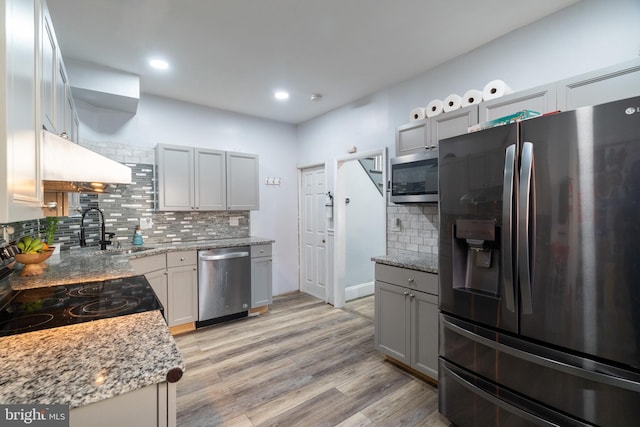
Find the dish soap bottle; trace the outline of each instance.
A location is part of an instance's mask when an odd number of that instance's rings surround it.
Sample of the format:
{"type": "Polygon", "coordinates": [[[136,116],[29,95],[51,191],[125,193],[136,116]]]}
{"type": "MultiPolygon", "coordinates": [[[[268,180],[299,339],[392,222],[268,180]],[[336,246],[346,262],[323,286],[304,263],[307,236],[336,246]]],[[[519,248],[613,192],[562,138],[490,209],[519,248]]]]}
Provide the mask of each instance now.
{"type": "Polygon", "coordinates": [[[140,227],[138,224],[135,229],[135,230],[132,242],[133,245],[143,245],[144,243],[140,227]]]}

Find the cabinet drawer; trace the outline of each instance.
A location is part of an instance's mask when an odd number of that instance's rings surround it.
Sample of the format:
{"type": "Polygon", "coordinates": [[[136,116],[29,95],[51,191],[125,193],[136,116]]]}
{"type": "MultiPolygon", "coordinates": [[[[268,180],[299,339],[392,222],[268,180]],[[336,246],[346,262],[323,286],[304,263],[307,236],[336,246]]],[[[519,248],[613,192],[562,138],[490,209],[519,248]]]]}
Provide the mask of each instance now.
{"type": "Polygon", "coordinates": [[[251,246],[251,257],[254,258],[254,257],[271,256],[272,254],[272,245],[270,244],[267,244],[263,245],[255,245],[251,246]]]}
{"type": "Polygon", "coordinates": [[[146,274],[154,271],[161,270],[166,268],[166,258],[164,254],[155,255],[132,259],[131,258],[130,263],[137,275],[138,274],[146,274]]]}
{"type": "Polygon", "coordinates": [[[438,275],[404,268],[375,263],[375,276],[376,280],[401,286],[410,288],[419,291],[435,295],[438,295],[438,275]]]}
{"type": "Polygon", "coordinates": [[[169,252],[166,254],[167,260],[167,266],[168,268],[187,265],[197,265],[197,251],[178,251],[176,252],[169,252]]]}

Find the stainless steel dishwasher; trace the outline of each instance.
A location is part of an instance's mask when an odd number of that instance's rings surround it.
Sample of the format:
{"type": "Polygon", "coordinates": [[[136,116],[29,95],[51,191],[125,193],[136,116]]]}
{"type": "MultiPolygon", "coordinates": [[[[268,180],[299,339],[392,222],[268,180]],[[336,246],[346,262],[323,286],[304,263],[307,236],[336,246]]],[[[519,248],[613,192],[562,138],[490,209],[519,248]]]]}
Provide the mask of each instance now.
{"type": "Polygon", "coordinates": [[[246,316],[250,307],[251,295],[251,273],[250,246],[237,247],[198,251],[198,298],[199,314],[196,326],[198,327],[246,316]]]}

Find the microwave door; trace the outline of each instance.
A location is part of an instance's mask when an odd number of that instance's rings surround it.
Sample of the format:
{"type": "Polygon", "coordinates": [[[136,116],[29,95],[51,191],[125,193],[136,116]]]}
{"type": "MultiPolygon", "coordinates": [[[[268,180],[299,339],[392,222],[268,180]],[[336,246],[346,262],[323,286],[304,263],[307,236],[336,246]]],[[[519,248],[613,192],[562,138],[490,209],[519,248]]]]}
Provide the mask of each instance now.
{"type": "Polygon", "coordinates": [[[438,159],[435,153],[426,154],[403,156],[392,160],[391,165],[391,202],[396,203],[413,203],[438,202],[438,159]]]}

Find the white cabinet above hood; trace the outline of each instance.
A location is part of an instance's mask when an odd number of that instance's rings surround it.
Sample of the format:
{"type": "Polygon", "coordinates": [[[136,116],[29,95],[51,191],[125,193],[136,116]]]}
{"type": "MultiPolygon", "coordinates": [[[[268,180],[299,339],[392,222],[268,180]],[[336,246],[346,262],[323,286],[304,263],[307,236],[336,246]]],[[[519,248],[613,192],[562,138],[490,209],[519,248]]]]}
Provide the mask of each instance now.
{"type": "Polygon", "coordinates": [[[132,183],[131,169],[128,167],[47,131],[42,130],[42,178],[45,191],[80,192],[106,192],[114,186],[132,183]]]}

